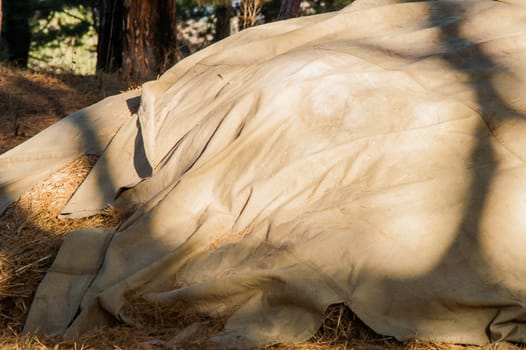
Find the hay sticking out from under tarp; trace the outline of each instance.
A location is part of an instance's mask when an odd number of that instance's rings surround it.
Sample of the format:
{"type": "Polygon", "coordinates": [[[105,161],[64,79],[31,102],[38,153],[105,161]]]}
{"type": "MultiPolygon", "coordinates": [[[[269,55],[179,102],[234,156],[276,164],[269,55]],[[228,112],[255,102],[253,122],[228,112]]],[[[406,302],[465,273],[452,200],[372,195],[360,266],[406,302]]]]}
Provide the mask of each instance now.
{"type": "MultiPolygon", "coordinates": [[[[139,297],[130,298],[126,311],[135,321],[136,326],[121,325],[111,328],[95,329],[72,341],[18,335],[24,323],[35,290],[54,259],[61,244],[68,232],[87,227],[114,227],[127,215],[121,210],[112,207],[100,215],[76,220],[58,220],[57,215],[96,162],[96,157],[86,156],[74,161],[35,186],[6,211],[0,222],[0,323],[0,348],[5,349],[112,349],[170,349],[183,348],[187,349],[218,348],[213,344],[202,341],[208,336],[218,333],[224,326],[224,319],[213,319],[201,316],[181,304],[163,305],[152,303],[139,297]]],[[[518,349],[515,345],[505,344],[480,347],[412,341],[404,343],[397,342],[393,338],[377,335],[365,325],[343,303],[328,307],[319,330],[308,343],[296,344],[279,344],[270,349],[388,349],[433,350],[518,349]]]]}
{"type": "Polygon", "coordinates": [[[170,304],[163,304],[149,300],[140,296],[128,297],[127,302],[124,309],[124,313],[137,329],[147,333],[154,339],[157,344],[162,345],[169,348],[184,345],[184,348],[201,347],[206,346],[206,348],[216,348],[216,345],[207,340],[210,336],[218,334],[224,327],[227,317],[220,317],[214,318],[202,315],[200,315],[183,302],[178,302],[170,304]]]}
{"type": "MultiPolygon", "coordinates": [[[[73,341],[67,341],[19,335],[35,290],[53,260],[66,234],[79,228],[101,226],[115,226],[122,215],[114,207],[101,215],[79,220],[58,220],[57,215],[96,161],[96,157],[82,157],[46,179],[29,191],[0,218],[0,349],[139,349],[209,348],[210,344],[202,344],[198,340],[203,331],[213,335],[223,325],[221,321],[202,318],[180,305],[145,305],[145,301],[138,299],[131,302],[129,306],[142,327],[133,327],[122,325],[116,327],[92,330],[73,341]]],[[[358,320],[354,314],[342,304],[330,306],[319,330],[310,342],[299,344],[283,344],[270,347],[274,349],[396,349],[418,350],[519,349],[509,343],[482,347],[432,343],[413,341],[402,343],[375,334],[358,320]]],[[[12,141],[12,135],[4,133],[0,141],[21,142],[22,136],[12,141]]],[[[42,108],[32,107],[49,116],[42,108]]],[[[67,99],[78,103],[77,97],[67,99]]],[[[86,88],[92,96],[94,89],[86,88]]],[[[9,145],[5,144],[3,149],[9,149],[9,145]]],[[[28,101],[36,102],[32,96],[28,101]]],[[[24,114],[17,109],[17,114],[24,114]]],[[[32,118],[31,125],[36,125],[32,118]]]]}
{"type": "Polygon", "coordinates": [[[328,307],[324,315],[324,318],[321,326],[312,339],[315,342],[325,343],[348,342],[353,341],[353,339],[360,339],[372,343],[384,344],[387,341],[394,341],[394,337],[386,337],[376,334],[369,328],[344,304],[333,304],[328,307]]]}
{"type": "Polygon", "coordinates": [[[53,261],[66,234],[72,231],[87,227],[111,227],[117,225],[119,219],[116,210],[108,209],[103,214],[79,220],[59,220],[57,217],[62,208],[83,180],[96,161],[96,157],[86,156],[75,160],[59,171],[51,175],[28,191],[13,205],[3,215],[0,222],[0,238],[1,242],[0,257],[0,327],[5,329],[10,328],[18,332],[22,327],[35,290],[53,261]]]}

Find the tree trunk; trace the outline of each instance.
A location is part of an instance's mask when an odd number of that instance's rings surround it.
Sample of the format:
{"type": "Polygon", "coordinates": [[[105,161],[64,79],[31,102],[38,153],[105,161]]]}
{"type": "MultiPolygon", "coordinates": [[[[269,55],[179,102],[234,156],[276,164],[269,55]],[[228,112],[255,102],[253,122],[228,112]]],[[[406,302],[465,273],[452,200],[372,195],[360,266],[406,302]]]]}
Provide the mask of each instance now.
{"type": "Polygon", "coordinates": [[[12,63],[21,68],[27,67],[31,38],[31,33],[29,25],[29,18],[31,15],[31,11],[28,0],[18,0],[14,1],[9,1],[5,2],[4,11],[4,29],[2,32],[2,37],[5,41],[7,45],[9,62],[12,63]]]}
{"type": "Polygon", "coordinates": [[[160,15],[157,10],[159,7],[159,0],[152,0],[148,1],[138,0],[125,0],[125,20],[124,24],[125,30],[123,58],[124,75],[135,80],[151,79],[153,74],[158,70],[161,52],[157,44],[160,40],[161,33],[155,29],[159,22],[160,15]]]}
{"type": "Polygon", "coordinates": [[[153,78],[161,72],[162,68],[167,66],[166,61],[171,61],[170,57],[174,53],[175,45],[176,25],[175,14],[175,0],[152,0],[148,1],[138,0],[125,0],[125,33],[124,42],[123,61],[124,75],[132,79],[139,80],[144,80],[153,78]]]}
{"type": "Polygon", "coordinates": [[[151,79],[175,63],[177,59],[176,46],[176,0],[101,0],[101,12],[99,34],[97,68],[104,71],[114,71],[121,68],[125,77],[139,82],[151,79]]]}
{"type": "Polygon", "coordinates": [[[165,0],[161,1],[159,10],[162,14],[159,25],[160,25],[161,41],[159,45],[161,49],[160,66],[159,65],[160,72],[164,72],[173,65],[181,58],[177,46],[177,41],[176,0],[165,0]]]}
{"type": "Polygon", "coordinates": [[[225,38],[230,35],[230,24],[231,10],[231,6],[220,5],[216,7],[215,11],[216,19],[215,31],[214,40],[216,42],[225,38]]]}
{"type": "Polygon", "coordinates": [[[112,72],[116,71],[122,67],[123,37],[124,30],[123,23],[123,0],[100,0],[99,4],[100,8],[100,14],[98,35],[97,56],[97,70],[101,70],[107,72],[112,72]]]}
{"type": "Polygon", "coordinates": [[[300,4],[300,0],[281,0],[280,10],[279,12],[278,19],[281,20],[297,17],[299,14],[300,4]]]}
{"type": "Polygon", "coordinates": [[[2,0],[0,0],[0,36],[1,38],[2,30],[2,20],[3,16],[2,5],[2,0]]]}

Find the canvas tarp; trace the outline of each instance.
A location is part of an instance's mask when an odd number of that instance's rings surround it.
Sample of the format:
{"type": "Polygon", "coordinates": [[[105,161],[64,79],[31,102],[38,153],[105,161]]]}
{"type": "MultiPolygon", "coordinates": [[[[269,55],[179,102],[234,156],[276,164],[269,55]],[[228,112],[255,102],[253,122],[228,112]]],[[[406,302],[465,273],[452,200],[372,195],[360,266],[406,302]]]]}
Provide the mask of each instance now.
{"type": "Polygon", "coordinates": [[[224,330],[212,340],[230,346],[247,346],[306,340],[318,329],[325,309],[332,303],[345,303],[374,331],[400,339],[417,338],[441,341],[481,344],[501,340],[526,342],[526,88],[526,10],[520,1],[426,1],[360,0],[339,12],[269,24],[241,32],[187,58],[156,80],[143,85],[139,109],[130,107],[134,92],[110,98],[64,121],[0,157],[2,204],[16,199],[21,189],[47,168],[46,157],[63,164],[72,158],[64,152],[87,153],[93,143],[103,155],[61,214],[68,218],[94,214],[117,200],[140,204],[131,217],[114,230],[95,229],[71,233],[37,292],[24,330],[69,337],[115,320],[134,322],[124,310],[130,294],[167,304],[181,303],[203,314],[228,317],[224,330]],[[47,138],[52,131],[62,137],[47,138]],[[81,130],[70,136],[71,128],[81,130]]]}

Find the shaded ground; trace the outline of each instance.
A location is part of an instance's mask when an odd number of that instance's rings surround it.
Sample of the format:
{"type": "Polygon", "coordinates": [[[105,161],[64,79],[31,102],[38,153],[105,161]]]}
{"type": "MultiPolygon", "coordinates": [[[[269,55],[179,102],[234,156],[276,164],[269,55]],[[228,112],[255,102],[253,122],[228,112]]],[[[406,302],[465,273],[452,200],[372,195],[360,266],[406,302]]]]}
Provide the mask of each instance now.
{"type": "MultiPolygon", "coordinates": [[[[56,220],[57,214],[97,159],[90,157],[82,157],[48,178],[29,191],[0,218],[0,349],[167,349],[176,348],[173,338],[179,335],[189,320],[202,322],[204,332],[212,332],[222,327],[222,321],[201,319],[196,315],[187,314],[182,309],[162,309],[153,305],[138,305],[144,312],[141,328],[132,328],[123,326],[94,331],[75,341],[66,342],[56,339],[41,339],[34,337],[23,337],[19,335],[35,290],[54,258],[63,239],[68,232],[84,227],[115,226],[122,214],[116,209],[109,210],[102,215],[80,220],[56,220]]],[[[76,110],[130,87],[114,76],[81,76],[63,75],[55,76],[19,71],[0,66],[0,154],[29,138],[41,130],[76,110]]],[[[304,344],[275,346],[270,349],[423,349],[430,350],[483,349],[479,347],[447,344],[436,344],[414,341],[403,343],[373,333],[343,305],[337,305],[328,309],[322,327],[312,339],[304,344]]],[[[210,344],[193,341],[182,348],[209,348],[210,344]]],[[[484,347],[486,349],[518,349],[509,343],[484,347]]]]}
{"type": "Polygon", "coordinates": [[[128,84],[120,81],[115,76],[107,75],[92,76],[58,75],[50,75],[10,69],[0,64],[0,154],[29,138],[39,131],[78,109],[94,103],[107,96],[116,94],[128,88],[128,84]]]}

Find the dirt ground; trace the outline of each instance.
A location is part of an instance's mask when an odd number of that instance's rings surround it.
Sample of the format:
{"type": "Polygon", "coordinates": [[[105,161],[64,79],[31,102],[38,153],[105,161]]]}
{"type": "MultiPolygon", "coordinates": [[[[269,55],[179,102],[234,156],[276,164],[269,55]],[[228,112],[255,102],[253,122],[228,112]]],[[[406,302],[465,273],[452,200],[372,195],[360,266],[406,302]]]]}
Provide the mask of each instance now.
{"type": "MultiPolygon", "coordinates": [[[[90,157],[82,157],[46,179],[25,194],[0,217],[0,349],[177,349],[210,348],[211,345],[194,341],[181,346],[172,341],[188,323],[188,317],[197,317],[172,309],[152,309],[146,323],[140,329],[124,326],[95,330],[75,340],[48,339],[21,335],[21,331],[36,288],[53,260],[62,241],[68,232],[84,227],[106,226],[111,227],[118,223],[121,213],[111,209],[98,216],[80,220],[58,220],[56,216],[97,159],[90,157]]],[[[121,81],[117,76],[106,75],[92,76],[52,75],[22,71],[0,66],[0,154],[16,146],[50,125],[78,109],[94,103],[107,96],[115,94],[137,85],[121,81]]],[[[323,323],[316,335],[306,343],[290,345],[284,344],[270,347],[277,350],[294,349],[408,349],[412,350],[501,349],[520,349],[510,344],[496,344],[484,347],[428,343],[415,340],[401,343],[391,338],[378,335],[367,328],[349,309],[342,305],[335,305],[328,309],[323,323]]],[[[223,324],[209,320],[200,320],[209,325],[210,331],[219,329],[223,324]]]]}

